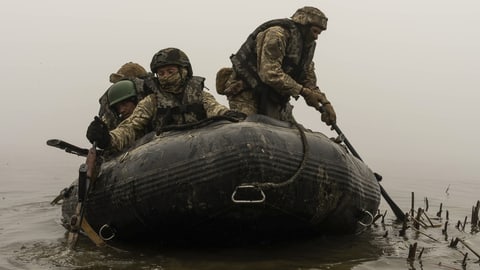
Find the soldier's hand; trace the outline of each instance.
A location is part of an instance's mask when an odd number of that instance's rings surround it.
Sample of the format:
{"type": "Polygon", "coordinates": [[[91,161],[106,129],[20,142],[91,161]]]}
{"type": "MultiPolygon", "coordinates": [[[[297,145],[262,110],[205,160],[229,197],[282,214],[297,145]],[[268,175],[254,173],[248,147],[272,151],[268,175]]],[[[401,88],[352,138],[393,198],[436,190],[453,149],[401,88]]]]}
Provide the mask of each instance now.
{"type": "Polygon", "coordinates": [[[321,120],[327,124],[329,126],[336,123],[336,114],[332,106],[329,101],[328,103],[323,104],[323,111],[321,116],[321,120]]]}
{"type": "Polygon", "coordinates": [[[302,95],[308,105],[318,109],[320,107],[322,96],[320,95],[315,91],[311,89],[303,87],[299,94],[302,95]]]}
{"type": "Polygon", "coordinates": [[[104,122],[99,118],[96,115],[94,121],[92,121],[88,127],[86,135],[87,139],[92,143],[96,140],[98,148],[104,149],[110,145],[110,136],[108,128],[104,122]]]}
{"type": "Polygon", "coordinates": [[[244,113],[239,111],[233,110],[229,110],[225,112],[224,115],[225,116],[233,118],[240,120],[243,120],[248,116],[244,113]]]}

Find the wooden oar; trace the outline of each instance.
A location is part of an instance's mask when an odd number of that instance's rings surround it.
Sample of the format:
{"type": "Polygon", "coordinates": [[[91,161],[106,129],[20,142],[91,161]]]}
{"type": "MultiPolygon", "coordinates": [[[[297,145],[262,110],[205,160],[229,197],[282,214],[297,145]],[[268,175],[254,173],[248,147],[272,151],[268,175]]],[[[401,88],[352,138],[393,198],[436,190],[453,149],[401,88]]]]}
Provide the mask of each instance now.
{"type": "Polygon", "coordinates": [[[67,244],[70,249],[74,249],[78,240],[78,236],[80,232],[80,229],[84,213],[85,204],[84,204],[87,187],[87,164],[82,164],[79,169],[78,188],[77,192],[77,196],[78,200],[75,209],[75,213],[70,218],[70,226],[67,240],[67,244]]]}
{"type": "MultiPolygon", "coordinates": [[[[391,198],[379,182],[382,178],[382,176],[377,173],[373,173],[376,178],[379,184],[381,193],[384,198],[387,202],[397,218],[397,219],[402,221],[406,218],[404,213],[399,207],[391,198]]],[[[344,134],[336,124],[335,123],[330,126],[337,132],[337,133],[354,156],[363,162],[362,158],[360,156],[348,140],[344,134]]],[[[324,108],[321,106],[315,108],[322,113],[324,112],[324,108]]]]}
{"type": "Polygon", "coordinates": [[[86,162],[80,166],[78,184],[78,200],[75,213],[71,218],[70,227],[67,243],[70,249],[74,249],[78,240],[78,235],[83,228],[86,234],[97,246],[102,247],[106,245],[105,243],[91,227],[85,218],[85,207],[88,196],[96,179],[96,159],[97,157],[96,142],[93,142],[92,147],[88,151],[86,162]]]}

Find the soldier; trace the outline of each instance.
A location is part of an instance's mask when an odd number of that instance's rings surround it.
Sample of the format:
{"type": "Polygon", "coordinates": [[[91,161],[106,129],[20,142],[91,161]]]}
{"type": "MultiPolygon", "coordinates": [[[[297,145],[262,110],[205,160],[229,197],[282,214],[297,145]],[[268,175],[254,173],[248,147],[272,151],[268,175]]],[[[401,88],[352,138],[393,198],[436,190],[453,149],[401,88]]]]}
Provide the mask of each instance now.
{"type": "Polygon", "coordinates": [[[148,72],[140,64],[131,62],[128,62],[121,66],[119,70],[115,73],[110,74],[109,79],[111,83],[115,83],[121,80],[126,79],[131,79],[139,77],[140,78],[144,77],[148,75],[148,72]]]}
{"type": "Polygon", "coordinates": [[[133,112],[138,102],[137,94],[134,82],[130,80],[122,80],[113,84],[107,91],[107,95],[109,103],[109,107],[112,112],[115,113],[116,117],[120,122],[124,120],[130,116],[133,112]]]}
{"type": "Polygon", "coordinates": [[[218,103],[212,95],[204,91],[204,77],[193,76],[191,63],[184,52],[176,48],[167,48],[161,50],[154,55],[151,64],[151,71],[155,74],[160,89],[149,95],[139,102],[132,115],[124,121],[115,129],[109,132],[105,124],[98,117],[88,126],[87,137],[90,142],[96,141],[99,148],[108,148],[114,151],[119,151],[129,146],[137,139],[144,135],[146,127],[151,126],[151,130],[156,130],[167,125],[173,125],[193,123],[206,118],[218,115],[225,115],[230,117],[245,118],[244,114],[233,111],[218,103]]]}
{"type": "Polygon", "coordinates": [[[307,104],[318,109],[323,105],[324,109],[322,119],[328,126],[336,122],[336,115],[331,104],[317,86],[313,58],[317,37],[323,31],[327,28],[327,18],[318,8],[306,6],[297,10],[290,19],[278,19],[265,22],[254,30],[236,53],[230,57],[233,69],[230,76],[222,86],[222,77],[229,73],[227,69],[221,69],[217,74],[217,91],[226,95],[231,109],[240,111],[249,115],[256,113],[267,115],[277,119],[289,121],[294,120],[291,112],[292,106],[289,102],[291,96],[297,99],[300,95],[304,98],[307,104]]]}
{"type": "MultiPolygon", "coordinates": [[[[142,66],[137,63],[127,62],[119,68],[119,70],[115,73],[110,74],[109,78],[110,82],[114,84],[122,80],[129,79],[135,84],[135,94],[137,102],[153,91],[147,87],[145,82],[153,74],[149,74],[142,66]]],[[[101,97],[99,100],[100,106],[99,115],[103,122],[105,122],[110,131],[111,130],[117,127],[119,123],[125,119],[125,114],[121,115],[124,117],[119,117],[120,115],[112,110],[112,104],[111,100],[108,95],[108,91],[112,88],[113,84],[101,97]]],[[[118,92],[113,95],[117,95],[117,99],[119,94],[118,92]]],[[[118,90],[121,92],[124,90],[118,90]]]]}

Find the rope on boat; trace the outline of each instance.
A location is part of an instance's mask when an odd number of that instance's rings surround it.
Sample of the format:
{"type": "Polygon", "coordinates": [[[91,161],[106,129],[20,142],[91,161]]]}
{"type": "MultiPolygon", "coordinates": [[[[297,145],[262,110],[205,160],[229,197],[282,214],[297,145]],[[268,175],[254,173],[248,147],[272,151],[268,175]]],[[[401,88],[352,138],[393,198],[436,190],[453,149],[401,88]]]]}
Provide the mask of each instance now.
{"type": "Polygon", "coordinates": [[[231,122],[237,122],[241,121],[239,119],[223,115],[217,115],[219,116],[214,116],[207,118],[201,120],[196,122],[184,124],[169,125],[162,127],[161,127],[156,130],[156,134],[157,136],[164,132],[174,130],[183,130],[199,128],[204,127],[214,122],[222,120],[227,120],[231,122]]]}
{"type": "MultiPolygon", "coordinates": [[[[261,188],[266,189],[282,187],[290,184],[297,180],[300,174],[303,170],[305,168],[309,151],[308,143],[303,127],[294,120],[290,122],[298,129],[302,141],[303,157],[301,162],[295,173],[290,178],[285,181],[277,183],[271,182],[259,183],[261,182],[245,183],[237,186],[235,190],[232,195],[232,201],[239,203],[261,203],[265,201],[265,195],[261,188]],[[260,192],[261,197],[257,200],[241,200],[235,199],[236,191],[239,189],[250,189],[248,188],[254,189],[260,192]]],[[[164,132],[174,130],[183,130],[199,128],[204,127],[214,122],[222,120],[227,120],[231,122],[239,122],[239,119],[223,115],[221,116],[215,116],[201,120],[197,122],[178,125],[168,125],[157,129],[156,134],[157,136],[164,132]]]]}
{"type": "Polygon", "coordinates": [[[303,127],[294,120],[292,122],[298,130],[301,138],[303,150],[303,157],[301,162],[294,175],[285,181],[277,183],[271,182],[259,183],[261,182],[246,183],[242,184],[237,187],[250,186],[254,186],[261,189],[262,188],[266,189],[282,187],[290,184],[297,180],[300,174],[303,170],[305,168],[309,151],[309,147],[308,143],[303,127]]]}
{"type": "MultiPolygon", "coordinates": [[[[309,150],[308,142],[304,131],[302,126],[294,120],[291,122],[298,130],[301,138],[303,150],[303,158],[301,163],[297,169],[294,175],[287,180],[283,182],[277,183],[271,182],[261,183],[257,182],[251,183],[246,183],[239,186],[241,188],[244,186],[254,186],[258,188],[275,188],[284,186],[290,184],[295,181],[303,170],[306,165],[307,158],[309,150]]],[[[156,135],[159,135],[163,132],[174,130],[184,130],[189,129],[200,128],[208,125],[214,122],[222,120],[227,120],[233,122],[239,122],[239,120],[235,118],[222,115],[220,116],[215,116],[201,120],[197,122],[178,125],[168,125],[160,128],[156,130],[156,135]]]]}

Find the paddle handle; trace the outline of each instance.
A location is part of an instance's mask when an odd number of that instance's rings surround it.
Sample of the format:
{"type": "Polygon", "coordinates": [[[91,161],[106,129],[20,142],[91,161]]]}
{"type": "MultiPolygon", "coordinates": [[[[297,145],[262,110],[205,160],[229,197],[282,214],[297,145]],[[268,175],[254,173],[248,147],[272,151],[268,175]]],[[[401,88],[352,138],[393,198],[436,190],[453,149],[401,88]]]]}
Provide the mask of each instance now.
{"type": "MultiPolygon", "coordinates": [[[[382,195],[389,205],[397,218],[397,219],[401,220],[405,220],[406,217],[404,213],[392,199],[381,185],[379,182],[380,190],[382,195]]],[[[363,160],[353,146],[346,137],[337,125],[335,123],[331,125],[332,129],[335,130],[352,154],[357,158],[363,162],[363,160]]],[[[382,176],[377,173],[373,173],[378,182],[382,179],[382,176]]],[[[322,113],[326,110],[321,106],[318,106],[316,109],[322,113]]]]}

